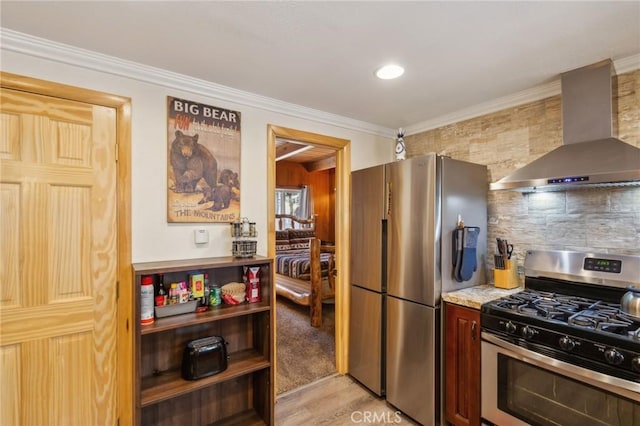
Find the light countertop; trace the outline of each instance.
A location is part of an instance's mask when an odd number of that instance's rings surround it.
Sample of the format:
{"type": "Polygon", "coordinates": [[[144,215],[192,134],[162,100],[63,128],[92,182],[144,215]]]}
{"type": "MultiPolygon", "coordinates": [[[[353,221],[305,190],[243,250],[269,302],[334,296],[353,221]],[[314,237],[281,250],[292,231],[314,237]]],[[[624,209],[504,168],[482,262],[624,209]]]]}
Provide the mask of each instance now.
{"type": "Polygon", "coordinates": [[[522,291],[524,287],[519,287],[512,289],[504,289],[495,287],[492,285],[481,285],[442,294],[443,301],[476,309],[480,309],[482,304],[490,301],[522,291]]]}

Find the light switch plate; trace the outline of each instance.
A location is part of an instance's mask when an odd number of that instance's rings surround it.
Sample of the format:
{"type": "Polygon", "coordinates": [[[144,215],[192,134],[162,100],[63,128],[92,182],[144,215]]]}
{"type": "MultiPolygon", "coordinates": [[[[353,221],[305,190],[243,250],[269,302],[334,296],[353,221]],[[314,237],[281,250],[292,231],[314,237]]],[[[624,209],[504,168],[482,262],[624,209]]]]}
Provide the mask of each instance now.
{"type": "Polygon", "coordinates": [[[209,234],[208,230],[204,229],[197,229],[195,230],[194,231],[194,239],[196,244],[204,244],[209,242],[209,234]]]}

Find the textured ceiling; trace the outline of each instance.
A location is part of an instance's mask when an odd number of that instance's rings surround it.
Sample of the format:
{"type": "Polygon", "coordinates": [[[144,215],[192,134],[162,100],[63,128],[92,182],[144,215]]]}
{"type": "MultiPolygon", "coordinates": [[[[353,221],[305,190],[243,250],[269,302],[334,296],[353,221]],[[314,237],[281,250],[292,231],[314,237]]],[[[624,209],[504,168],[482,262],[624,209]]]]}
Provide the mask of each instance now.
{"type": "Polygon", "coordinates": [[[430,2],[303,2],[125,1],[15,2],[2,0],[0,25],[5,28],[186,75],[255,94],[393,129],[412,125],[554,81],[560,73],[608,58],[615,60],[640,54],[640,1],[430,2]],[[391,81],[380,81],[372,73],[380,65],[391,61],[401,64],[407,69],[404,77],[391,81]]]}

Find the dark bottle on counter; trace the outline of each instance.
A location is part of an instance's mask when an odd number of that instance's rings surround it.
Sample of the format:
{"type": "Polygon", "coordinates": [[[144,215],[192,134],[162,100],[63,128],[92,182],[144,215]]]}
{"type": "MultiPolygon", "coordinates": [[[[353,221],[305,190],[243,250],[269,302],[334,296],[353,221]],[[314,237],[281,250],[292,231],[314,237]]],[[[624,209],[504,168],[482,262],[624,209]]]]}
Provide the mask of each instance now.
{"type": "Polygon", "coordinates": [[[158,284],[158,289],[157,294],[155,298],[155,305],[158,306],[165,306],[167,303],[167,293],[165,289],[163,279],[163,275],[159,273],[158,284]]]}
{"type": "Polygon", "coordinates": [[[210,305],[209,304],[210,291],[209,274],[205,272],[204,277],[204,296],[201,301],[201,305],[206,306],[210,305]]]}

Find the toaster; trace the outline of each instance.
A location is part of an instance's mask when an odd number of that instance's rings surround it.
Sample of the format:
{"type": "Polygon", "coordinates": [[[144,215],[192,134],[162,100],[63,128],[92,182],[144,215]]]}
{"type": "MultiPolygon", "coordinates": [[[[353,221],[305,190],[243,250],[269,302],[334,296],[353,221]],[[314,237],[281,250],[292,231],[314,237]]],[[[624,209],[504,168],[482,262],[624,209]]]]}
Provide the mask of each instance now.
{"type": "Polygon", "coordinates": [[[184,349],[182,364],[182,377],[186,380],[195,380],[210,376],[224,371],[227,367],[227,358],[226,343],[222,337],[218,336],[212,336],[194,340],[187,343],[184,349]]]}

